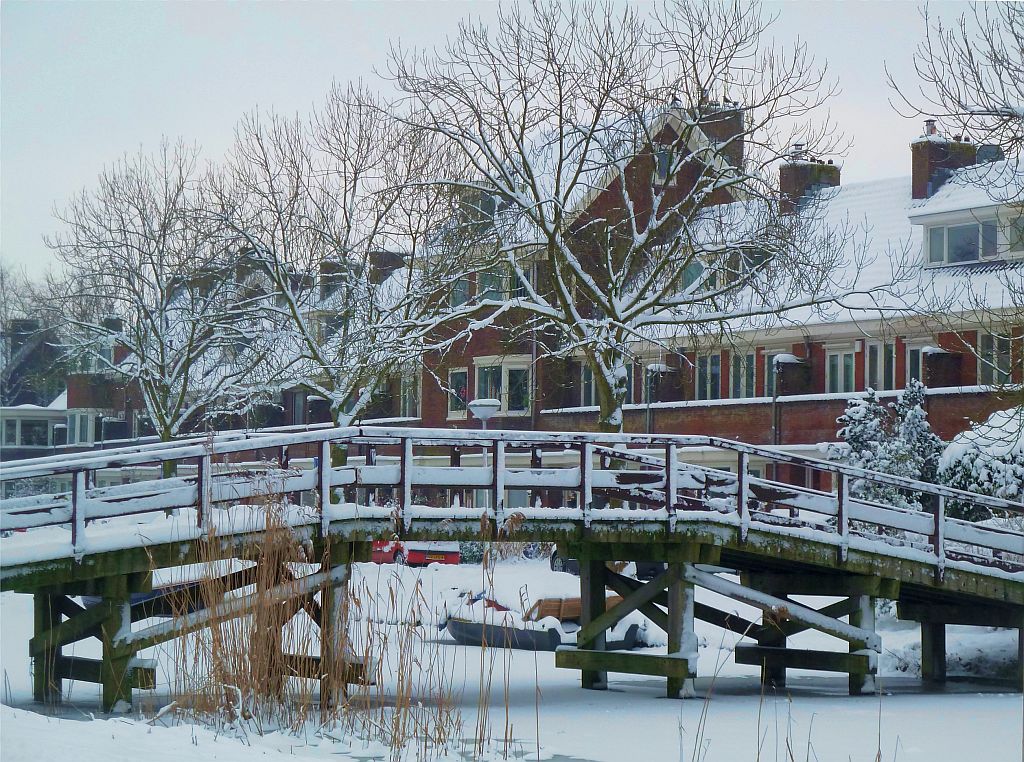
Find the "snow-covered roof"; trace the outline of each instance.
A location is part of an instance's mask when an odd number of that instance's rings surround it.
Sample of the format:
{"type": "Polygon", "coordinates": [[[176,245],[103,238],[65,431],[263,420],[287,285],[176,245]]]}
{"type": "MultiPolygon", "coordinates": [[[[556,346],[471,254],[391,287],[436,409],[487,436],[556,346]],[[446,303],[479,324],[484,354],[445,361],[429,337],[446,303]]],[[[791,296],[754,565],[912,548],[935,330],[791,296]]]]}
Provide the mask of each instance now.
{"type": "Polygon", "coordinates": [[[970,166],[953,172],[931,197],[913,202],[909,217],[916,222],[930,216],[995,207],[1019,198],[1024,184],[1024,169],[1015,161],[1004,160],[970,166]]]}
{"type": "Polygon", "coordinates": [[[68,401],[68,393],[66,389],[47,406],[48,409],[55,410],[66,410],[68,401]]]}

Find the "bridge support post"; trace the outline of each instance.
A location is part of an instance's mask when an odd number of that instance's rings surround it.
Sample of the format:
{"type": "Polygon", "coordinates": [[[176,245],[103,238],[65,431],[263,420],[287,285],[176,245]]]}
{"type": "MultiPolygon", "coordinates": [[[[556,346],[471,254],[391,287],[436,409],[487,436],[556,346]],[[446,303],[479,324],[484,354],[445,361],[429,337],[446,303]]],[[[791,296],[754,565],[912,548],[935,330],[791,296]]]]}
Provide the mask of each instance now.
{"type": "MultiPolygon", "coordinates": [[[[339,699],[343,698],[347,688],[345,658],[347,650],[347,601],[349,572],[338,582],[329,582],[322,588],[320,624],[320,701],[322,720],[326,722],[331,709],[339,705],[339,699]]],[[[349,566],[351,558],[351,544],[338,541],[328,541],[320,571],[329,572],[341,565],[349,566]]]]}
{"type": "MultiPolygon", "coordinates": [[[[579,562],[581,591],[581,626],[584,627],[606,611],[605,570],[605,561],[580,558],[579,562]]],[[[584,689],[607,690],[607,672],[584,668],[581,672],[581,684],[584,689]]],[[[605,651],[606,634],[602,631],[592,641],[578,645],[581,650],[605,651]]]]}
{"type": "Polygon", "coordinates": [[[115,644],[118,637],[131,627],[129,575],[121,575],[106,578],[103,582],[103,602],[110,612],[100,625],[100,637],[102,644],[102,659],[100,667],[100,676],[103,710],[107,712],[125,710],[131,705],[133,680],[129,665],[135,653],[133,648],[115,644]]]}
{"type": "MultiPolygon", "coordinates": [[[[762,625],[756,638],[758,646],[785,649],[787,642],[785,631],[781,628],[781,623],[768,611],[762,613],[762,625]]],[[[785,688],[787,676],[787,669],[781,661],[772,660],[763,662],[761,666],[761,681],[763,685],[775,688],[785,688]]]]}
{"type": "Polygon", "coordinates": [[[946,639],[945,622],[921,622],[921,676],[924,681],[934,683],[944,683],[946,679],[946,639]]]}
{"type": "MultiPolygon", "coordinates": [[[[877,657],[873,652],[869,652],[865,643],[850,642],[849,647],[850,653],[864,653],[870,657],[868,672],[850,672],[849,677],[849,695],[858,695],[870,693],[874,693],[876,689],[877,657]]],[[[875,612],[876,599],[872,596],[865,595],[851,596],[851,601],[856,603],[856,607],[849,616],[849,624],[853,626],[868,630],[873,633],[876,631],[875,612]]]]}
{"type": "MultiPolygon", "coordinates": [[[[57,661],[62,657],[62,648],[58,646],[46,648],[41,653],[33,658],[33,697],[36,702],[53,704],[61,702],[62,680],[57,674],[57,661]]],[[[36,592],[33,596],[34,610],[34,633],[37,638],[43,637],[60,623],[61,616],[55,606],[55,596],[36,592]]]]}
{"type": "Polygon", "coordinates": [[[686,660],[688,665],[688,676],[684,678],[671,676],[667,678],[667,698],[692,698],[694,694],[694,681],[697,652],[697,645],[694,627],[694,585],[683,578],[683,563],[669,563],[670,582],[667,589],[668,619],[668,655],[686,660]]]}

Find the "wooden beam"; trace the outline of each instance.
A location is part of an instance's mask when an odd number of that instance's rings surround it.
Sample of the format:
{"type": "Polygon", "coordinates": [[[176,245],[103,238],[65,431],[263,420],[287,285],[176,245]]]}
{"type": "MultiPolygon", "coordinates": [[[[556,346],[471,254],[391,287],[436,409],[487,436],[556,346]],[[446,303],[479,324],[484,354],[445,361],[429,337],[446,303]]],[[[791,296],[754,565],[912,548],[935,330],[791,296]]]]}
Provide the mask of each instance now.
{"type": "MultiPolygon", "coordinates": [[[[79,656],[60,656],[56,663],[56,671],[61,678],[83,682],[102,683],[103,679],[103,661],[79,656]]],[[[129,673],[128,677],[131,687],[144,690],[153,690],[156,686],[156,668],[151,666],[140,666],[130,665],[128,669],[129,673]]]]}
{"type": "Polygon", "coordinates": [[[797,595],[846,596],[867,595],[894,600],[899,597],[900,581],[878,577],[858,575],[821,574],[816,572],[790,573],[783,572],[743,572],[740,576],[743,585],[774,594],[797,595]]]}
{"type": "Polygon", "coordinates": [[[869,655],[813,650],[808,650],[741,644],[735,647],[735,660],[737,664],[768,666],[776,665],[789,668],[848,673],[867,673],[871,667],[869,655]]]}
{"type": "Polygon", "coordinates": [[[125,630],[130,631],[130,595],[127,577],[112,577],[105,580],[103,600],[106,615],[100,623],[100,637],[103,649],[101,666],[102,704],[104,711],[114,711],[121,705],[131,706],[132,694],[132,686],[129,663],[137,650],[130,645],[121,645],[117,643],[118,639],[125,634],[125,630]]]}
{"type": "Polygon", "coordinates": [[[651,654],[642,654],[625,651],[591,651],[562,646],[555,653],[555,667],[572,669],[645,675],[661,677],[670,677],[682,680],[690,676],[688,660],[680,657],[651,654]]]}
{"type": "Polygon", "coordinates": [[[698,646],[694,629],[694,588],[692,583],[683,579],[683,564],[673,563],[666,570],[668,581],[668,588],[666,592],[668,604],[667,629],[668,640],[667,653],[669,657],[688,660],[690,674],[684,678],[672,675],[667,675],[666,694],[668,698],[692,697],[693,691],[692,676],[696,674],[695,668],[698,646]]]}
{"type": "Polygon", "coordinates": [[[584,647],[596,638],[598,634],[606,631],[641,606],[650,602],[669,585],[671,580],[669,569],[665,569],[652,580],[627,593],[617,605],[603,612],[582,627],[577,634],[577,644],[584,647]]]}
{"type": "MultiPolygon", "coordinates": [[[[52,645],[33,655],[33,699],[41,703],[57,703],[61,701],[62,682],[56,669],[56,663],[61,656],[60,646],[52,645]]],[[[60,615],[53,600],[62,596],[39,593],[33,594],[34,619],[34,640],[53,630],[60,622],[60,615]]]]}
{"type": "Polygon", "coordinates": [[[55,625],[45,632],[34,635],[29,644],[29,654],[34,657],[42,655],[49,650],[81,640],[88,637],[99,637],[101,623],[111,615],[111,605],[107,600],[102,600],[96,604],[83,610],[83,612],[68,620],[55,625]]]}
{"type": "Polygon", "coordinates": [[[1024,610],[1016,610],[990,605],[925,603],[909,601],[898,601],[897,606],[897,614],[899,619],[936,623],[994,627],[1017,628],[1024,626],[1024,610]]]}
{"type": "Polygon", "coordinates": [[[921,622],[921,678],[927,682],[942,683],[946,682],[946,639],[945,624],[940,622],[921,622]]]}

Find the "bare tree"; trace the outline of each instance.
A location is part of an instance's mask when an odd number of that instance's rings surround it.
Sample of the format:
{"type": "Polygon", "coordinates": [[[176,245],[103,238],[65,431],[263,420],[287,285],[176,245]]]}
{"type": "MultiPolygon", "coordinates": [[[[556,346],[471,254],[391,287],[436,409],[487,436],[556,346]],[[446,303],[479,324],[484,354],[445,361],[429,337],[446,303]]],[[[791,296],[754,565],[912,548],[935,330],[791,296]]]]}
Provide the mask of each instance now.
{"type": "Polygon", "coordinates": [[[88,369],[119,379],[133,396],[137,394],[157,434],[165,441],[200,424],[205,417],[227,410],[242,412],[253,400],[253,387],[246,383],[255,358],[246,349],[249,331],[246,298],[238,293],[234,267],[211,230],[198,222],[195,180],[198,172],[198,149],[165,141],[154,155],[129,156],[101,173],[97,188],[84,191],[55,214],[64,228],[47,242],[67,268],[66,286],[59,305],[66,327],[67,351],[88,369]]]}
{"type": "Polygon", "coordinates": [[[977,143],[986,145],[987,157],[978,152],[979,165],[960,171],[951,183],[980,186],[1001,209],[992,221],[999,231],[996,245],[1004,266],[996,271],[964,275],[951,280],[936,272],[923,286],[919,308],[926,324],[961,334],[978,329],[985,337],[984,346],[968,341],[961,342],[963,351],[978,362],[980,380],[995,388],[1004,398],[1024,404],[1020,383],[1024,375],[1024,355],[1013,347],[1024,335],[1024,281],[1014,261],[1024,249],[1024,171],[1020,164],[1024,147],[1024,6],[1018,3],[987,3],[973,6],[949,26],[933,14],[927,5],[923,8],[924,38],[915,50],[915,81],[901,82],[889,72],[895,107],[902,115],[937,118],[945,133],[969,136],[977,143]]]}
{"type": "MultiPolygon", "coordinates": [[[[925,33],[914,54],[916,79],[913,83],[899,82],[890,71],[888,77],[895,94],[895,106],[903,115],[935,117],[942,122],[947,132],[973,136],[978,143],[996,145],[1007,158],[1017,165],[1024,147],[1024,6],[1018,3],[986,3],[972,6],[970,12],[962,13],[953,25],[946,25],[925,5],[922,11],[925,33]]],[[[1021,200],[1024,189],[1007,184],[1000,200],[1021,200]]]]}
{"type": "Polygon", "coordinates": [[[223,226],[234,247],[256,265],[266,280],[268,298],[261,303],[265,329],[257,341],[265,358],[266,383],[279,389],[297,387],[328,400],[333,420],[342,425],[363,414],[385,380],[405,366],[418,364],[423,341],[416,331],[420,316],[437,308],[437,301],[430,298],[439,265],[424,255],[433,225],[451,216],[451,192],[418,181],[444,161],[443,152],[432,150],[426,137],[391,118],[386,107],[361,86],[334,86],[321,108],[308,120],[253,114],[242,120],[227,168],[211,178],[211,215],[223,226]]]}
{"type": "Polygon", "coordinates": [[[603,430],[621,429],[631,345],[642,339],[663,343],[672,335],[692,341],[724,341],[737,328],[768,327],[795,313],[832,304],[855,290],[856,263],[844,269],[849,231],[822,231],[809,207],[793,215],[793,199],[780,199],[775,168],[780,160],[806,160],[835,151],[838,142],[828,122],[812,125],[807,120],[830,94],[823,71],[815,68],[802,43],[783,50],[765,43],[769,24],[755,5],[678,1],[661,6],[654,18],[609,5],[543,2],[503,9],[493,31],[466,23],[445,49],[429,54],[395,50],[391,72],[414,118],[408,122],[435,135],[465,159],[471,173],[448,172],[434,181],[492,200],[491,265],[508,267],[514,286],[512,299],[478,299],[479,312],[517,310],[554,340],[548,352],[582,356],[593,372],[603,430]]]}

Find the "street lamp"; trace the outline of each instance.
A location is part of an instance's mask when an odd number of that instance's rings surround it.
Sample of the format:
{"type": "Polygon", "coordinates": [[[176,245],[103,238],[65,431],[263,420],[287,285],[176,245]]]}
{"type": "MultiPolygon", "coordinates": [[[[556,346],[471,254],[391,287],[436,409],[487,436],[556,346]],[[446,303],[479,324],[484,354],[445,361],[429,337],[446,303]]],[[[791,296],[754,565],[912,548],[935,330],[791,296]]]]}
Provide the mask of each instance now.
{"type": "MultiPolygon", "coordinates": [[[[487,421],[497,413],[501,406],[500,400],[491,398],[481,398],[469,402],[468,406],[474,417],[481,420],[483,430],[487,431],[487,421]]],[[[483,447],[483,463],[485,470],[488,466],[487,443],[483,447]]]]}

